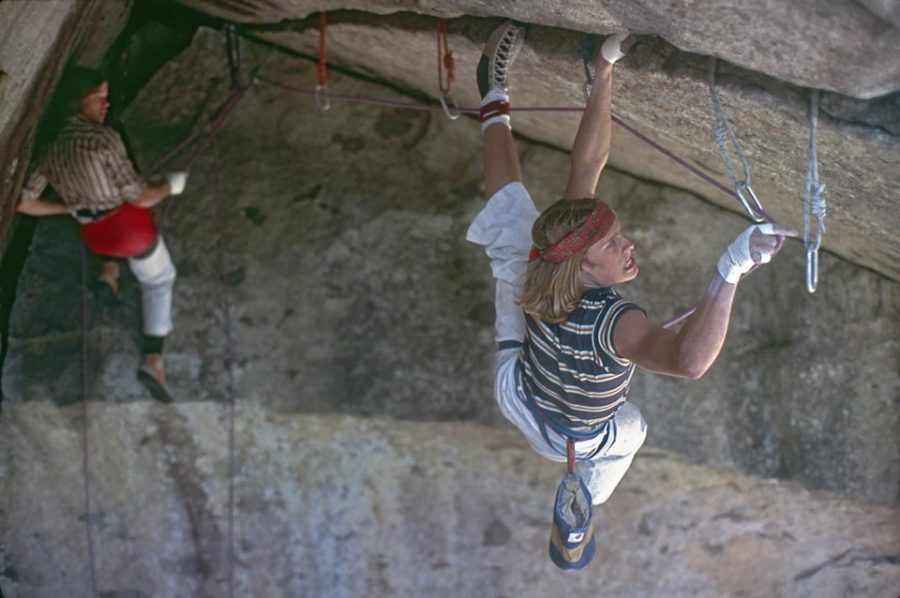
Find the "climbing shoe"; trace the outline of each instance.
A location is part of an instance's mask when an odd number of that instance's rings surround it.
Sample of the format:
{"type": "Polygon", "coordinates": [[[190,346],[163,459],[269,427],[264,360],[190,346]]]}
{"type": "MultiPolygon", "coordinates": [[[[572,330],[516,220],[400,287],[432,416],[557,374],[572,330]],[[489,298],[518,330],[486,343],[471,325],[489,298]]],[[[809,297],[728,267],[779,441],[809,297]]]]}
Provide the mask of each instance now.
{"type": "Polygon", "coordinates": [[[509,88],[508,82],[510,69],[524,42],[524,26],[507,20],[495,30],[488,39],[484,46],[482,55],[477,68],[477,80],[480,94],[483,99],[492,90],[496,90],[506,93],[509,88]]]}
{"type": "Polygon", "coordinates": [[[166,384],[164,371],[161,366],[154,366],[145,362],[139,369],[137,375],[138,379],[150,393],[154,399],[165,403],[171,403],[173,398],[166,384]]]}
{"type": "Polygon", "coordinates": [[[92,295],[95,298],[104,306],[110,308],[114,308],[119,306],[123,303],[123,299],[118,289],[114,289],[106,279],[102,278],[98,278],[88,284],[92,295]]]}

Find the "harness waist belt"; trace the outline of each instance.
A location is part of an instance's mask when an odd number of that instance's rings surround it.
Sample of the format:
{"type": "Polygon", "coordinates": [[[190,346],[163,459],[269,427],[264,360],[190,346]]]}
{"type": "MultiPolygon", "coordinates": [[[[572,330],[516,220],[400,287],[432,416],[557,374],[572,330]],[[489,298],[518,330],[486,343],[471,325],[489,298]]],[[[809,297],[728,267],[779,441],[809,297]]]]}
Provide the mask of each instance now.
{"type": "Polygon", "coordinates": [[[90,250],[100,255],[115,257],[131,257],[138,256],[146,250],[157,236],[157,229],[150,211],[127,202],[116,208],[105,212],[95,221],[80,224],[81,239],[90,250]]]}

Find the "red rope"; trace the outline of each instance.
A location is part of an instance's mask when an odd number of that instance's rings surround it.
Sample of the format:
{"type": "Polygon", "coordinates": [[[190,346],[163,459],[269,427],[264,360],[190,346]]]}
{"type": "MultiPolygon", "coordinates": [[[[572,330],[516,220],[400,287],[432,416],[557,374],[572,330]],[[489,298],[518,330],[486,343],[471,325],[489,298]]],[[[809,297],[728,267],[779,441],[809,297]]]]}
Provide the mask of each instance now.
{"type": "Polygon", "coordinates": [[[225,243],[223,233],[225,229],[221,182],[221,168],[217,150],[216,135],[214,131],[211,137],[211,148],[213,163],[215,219],[219,235],[217,246],[217,258],[219,275],[222,285],[223,326],[226,339],[226,362],[228,405],[228,478],[227,535],[228,597],[234,597],[234,521],[235,499],[234,484],[235,464],[235,391],[233,371],[234,355],[227,278],[225,268],[225,243]]]}
{"type": "MultiPolygon", "coordinates": [[[[643,142],[650,146],[702,180],[733,198],[739,200],[734,191],[677,155],[673,152],[637,130],[613,114],[612,121],[643,142]]],[[[374,97],[342,94],[329,94],[329,99],[348,102],[428,112],[441,112],[445,110],[439,105],[431,105],[405,101],[389,100],[374,97]]],[[[583,112],[584,107],[528,106],[523,107],[510,107],[510,112],[583,112]]],[[[314,91],[271,80],[258,75],[254,80],[276,87],[299,94],[316,96],[314,91]]],[[[457,112],[476,115],[480,112],[479,108],[460,107],[457,112]]]]}
{"type": "Polygon", "coordinates": [[[447,38],[446,23],[444,20],[438,20],[437,25],[437,55],[438,77],[439,89],[444,94],[448,94],[454,80],[455,65],[452,53],[449,49],[447,38]]]}
{"type": "Polygon", "coordinates": [[[82,328],[81,351],[83,423],[83,447],[82,451],[83,467],[83,488],[85,511],[85,521],[92,593],[94,597],[98,596],[97,576],[93,540],[90,493],[89,462],[89,434],[88,377],[89,373],[87,356],[88,350],[87,336],[88,332],[88,312],[85,245],[81,244],[80,258],[81,263],[82,303],[82,328]]]}
{"type": "Polygon", "coordinates": [[[324,87],[326,83],[327,70],[326,53],[326,29],[327,25],[325,12],[319,12],[319,27],[320,33],[319,37],[318,58],[317,70],[318,78],[318,84],[320,87],[324,87]]]}

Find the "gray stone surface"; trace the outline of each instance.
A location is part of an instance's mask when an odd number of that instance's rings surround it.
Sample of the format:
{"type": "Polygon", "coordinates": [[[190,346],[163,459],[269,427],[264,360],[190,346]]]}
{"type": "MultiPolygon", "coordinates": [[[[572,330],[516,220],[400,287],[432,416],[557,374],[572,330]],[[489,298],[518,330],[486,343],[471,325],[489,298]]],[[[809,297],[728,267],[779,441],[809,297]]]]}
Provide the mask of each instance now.
{"type": "MultiPolygon", "coordinates": [[[[460,423],[415,423],[373,418],[276,414],[256,401],[241,401],[236,411],[234,500],[235,596],[533,596],[570,594],[704,597],[891,596],[900,583],[900,509],[872,507],[773,480],[751,478],[732,471],[690,465],[664,451],[644,449],[608,504],[594,512],[599,553],[587,571],[576,574],[559,573],[546,557],[553,491],[562,473],[560,466],[536,457],[516,432],[460,423]]],[[[0,507],[0,581],[8,598],[78,597],[91,595],[85,520],[92,528],[98,588],[103,596],[224,596],[228,575],[228,421],[224,405],[207,402],[163,406],[149,402],[125,405],[93,401],[89,407],[91,510],[85,515],[81,475],[82,405],[60,408],[43,400],[15,406],[0,421],[3,434],[0,507]]]]}
{"type": "MultiPolygon", "coordinates": [[[[898,284],[824,252],[821,290],[812,297],[803,293],[801,247],[792,242],[774,262],[742,282],[724,354],[704,380],[689,383],[639,373],[630,396],[650,422],[648,445],[600,517],[603,541],[595,575],[561,577],[544,558],[549,507],[559,468],[534,456],[500,418],[490,398],[493,312],[487,260],[463,241],[465,226],[482,204],[479,126],[469,119],[337,103],[325,113],[310,98],[259,86],[246,95],[218,136],[224,194],[217,207],[209,156],[196,161],[186,193],[158,209],[179,274],[175,298],[175,331],[167,346],[168,373],[178,401],[173,408],[152,404],[133,376],[138,360],[138,289],[126,275],[124,306],[108,310],[89,295],[89,376],[94,526],[102,591],[152,595],[223,595],[226,496],[223,308],[216,247],[225,242],[225,274],[234,340],[237,397],[237,577],[241,595],[528,595],[533,588],[584,590],[611,574],[611,594],[716,596],[883,595],[898,585],[897,499],[900,491],[898,284]]],[[[87,587],[80,472],[80,309],[77,232],[69,220],[57,217],[40,223],[15,308],[0,438],[2,572],[26,596],[59,596],[59,588],[87,587]]],[[[616,207],[637,244],[642,276],[622,289],[661,321],[698,298],[722,249],[747,223],[697,197],[607,169],[598,191],[616,207]]],[[[199,122],[225,96],[226,78],[221,36],[204,31],[189,50],[158,74],[126,116],[128,129],[144,168],[199,122]]],[[[560,193],[568,155],[553,148],[519,140],[526,183],[540,206],[560,193]]],[[[315,65],[272,53],[264,68],[300,81],[314,81],[315,65]]],[[[383,88],[332,72],[334,90],[407,100],[383,88]]],[[[247,64],[263,59],[265,49],[244,46],[247,64]]]]}
{"type": "Polygon", "coordinates": [[[685,52],[720,57],[732,63],[800,86],[827,89],[855,97],[870,98],[900,90],[900,63],[895,59],[900,51],[900,6],[887,0],[817,0],[813,2],[774,0],[751,2],[712,0],[618,0],[602,2],[587,0],[548,0],[537,2],[466,0],[422,0],[412,3],[393,0],[270,0],[264,3],[228,0],[179,0],[187,6],[241,23],[269,24],[302,19],[319,11],[359,10],[383,15],[406,11],[444,18],[467,16],[511,18],[522,22],[596,34],[625,30],[642,35],[657,35],[685,52]]]}
{"type": "MultiPolygon", "coordinates": [[[[823,97],[817,137],[820,177],[826,183],[827,219],[824,246],[844,258],[897,280],[900,276],[900,217],[894,207],[900,198],[900,142],[896,135],[897,103],[893,98],[864,102],[826,93],[823,97]]],[[[709,133],[714,122],[709,98],[707,58],[682,52],[662,41],[646,38],[617,66],[614,78],[613,112],[626,123],[731,188],[724,162],[709,133]]],[[[802,226],[802,201],[809,135],[807,90],[721,63],[718,86],[723,103],[734,125],[750,163],[753,187],[766,209],[781,222],[802,226]]],[[[435,98],[437,94],[434,20],[406,15],[376,17],[335,14],[328,27],[328,61],[435,98]]],[[[511,107],[548,106],[577,107],[583,105],[580,33],[535,25],[529,29],[525,45],[511,76],[511,107]]],[[[616,125],[610,163],[617,168],[643,178],[689,190],[722,207],[743,213],[738,201],[700,179],[616,125]]],[[[480,48],[496,21],[462,19],[450,24],[449,43],[454,53],[457,79],[452,95],[461,106],[478,106],[475,74],[480,48]]],[[[568,150],[577,127],[579,113],[528,112],[515,115],[515,131],[534,139],[568,150]]],[[[318,30],[311,22],[297,30],[259,33],[259,37],[309,55],[317,54],[318,30]]],[[[263,75],[311,90],[316,77],[299,78],[264,67],[263,75]]],[[[346,92],[332,83],[332,93],[346,92]]]]}
{"type": "MultiPolygon", "coordinates": [[[[492,351],[492,285],[484,256],[463,241],[466,224],[482,205],[480,135],[477,123],[430,114],[342,104],[320,112],[310,98],[259,86],[243,100],[219,135],[223,196],[217,209],[209,157],[196,162],[187,192],[158,209],[179,274],[175,298],[176,332],[168,344],[169,374],[181,400],[217,400],[224,397],[223,295],[216,249],[222,233],[239,392],[277,412],[336,412],[389,415],[403,419],[501,421],[489,398],[492,351]]],[[[898,338],[900,330],[897,284],[823,253],[821,290],[811,297],[803,291],[802,248],[793,241],[774,263],[742,282],[728,341],[718,363],[701,382],[685,382],[639,373],[631,396],[651,421],[650,443],[680,452],[699,462],[737,466],[759,475],[783,477],[878,502],[895,502],[900,494],[898,338]]],[[[622,290],[647,307],[652,319],[662,322],[698,299],[724,246],[746,225],[739,216],[711,207],[687,193],[642,182],[611,169],[601,179],[600,194],[614,204],[637,243],[642,275],[622,290]]],[[[10,400],[41,397],[65,404],[80,397],[77,361],[80,297],[72,292],[79,277],[74,226],[65,218],[41,224],[13,318],[14,343],[4,378],[10,400]]],[[[194,46],[158,76],[128,114],[128,127],[143,164],[150,164],[194,124],[198,105],[212,111],[226,91],[219,35],[202,34],[194,46]]],[[[138,290],[131,276],[125,276],[126,305],[114,310],[90,303],[92,393],[114,400],[136,400],[144,395],[133,377],[138,329],[138,290]]],[[[539,205],[548,205],[560,191],[568,157],[562,152],[522,141],[520,145],[526,182],[539,205]]],[[[272,54],[266,68],[313,77],[313,65],[272,54]]],[[[334,73],[333,84],[354,93],[404,98],[334,73]]]]}

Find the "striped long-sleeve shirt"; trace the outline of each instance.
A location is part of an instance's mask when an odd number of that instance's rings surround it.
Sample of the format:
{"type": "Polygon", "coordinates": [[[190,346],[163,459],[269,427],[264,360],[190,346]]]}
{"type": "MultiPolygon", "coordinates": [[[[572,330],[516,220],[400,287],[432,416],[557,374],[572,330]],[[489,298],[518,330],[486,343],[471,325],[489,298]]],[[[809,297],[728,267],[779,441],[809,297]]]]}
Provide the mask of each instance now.
{"type": "Polygon", "coordinates": [[[526,338],[520,357],[522,389],[544,413],[558,431],[569,431],[581,434],[596,432],[613,417],[616,411],[625,400],[635,365],[617,353],[613,341],[613,332],[618,318],[629,310],[641,308],[635,303],[622,299],[613,288],[594,288],[585,291],[576,310],[562,324],[551,324],[526,315],[526,338]]]}
{"type": "Polygon", "coordinates": [[[28,199],[38,198],[48,184],[54,188],[71,212],[82,209],[102,210],[115,208],[124,202],[136,199],[142,193],[144,182],[135,171],[119,134],[111,128],[90,121],[79,115],[67,119],[65,126],[32,171],[23,190],[23,196],[28,199]]]}

